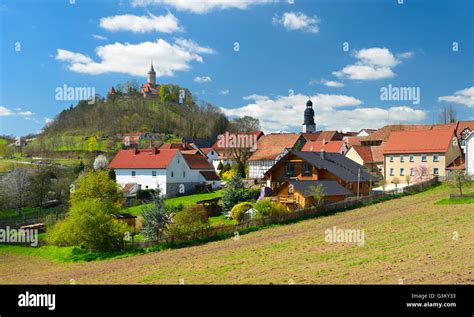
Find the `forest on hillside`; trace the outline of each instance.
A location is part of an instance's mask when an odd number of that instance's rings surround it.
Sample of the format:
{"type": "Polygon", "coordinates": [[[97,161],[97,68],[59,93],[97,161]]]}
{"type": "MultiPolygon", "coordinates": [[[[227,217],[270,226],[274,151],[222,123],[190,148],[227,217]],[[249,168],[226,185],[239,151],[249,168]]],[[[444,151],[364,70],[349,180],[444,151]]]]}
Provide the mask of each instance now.
{"type": "Polygon", "coordinates": [[[64,110],[55,117],[53,121],[44,128],[43,137],[58,135],[93,135],[110,136],[118,133],[133,132],[152,132],[194,137],[209,137],[214,138],[229,127],[229,120],[220,109],[208,103],[197,104],[188,90],[175,85],[161,85],[160,90],[160,98],[152,99],[144,99],[133,87],[125,90],[118,90],[116,95],[105,98],[97,98],[93,104],[89,104],[88,101],[80,101],[76,106],[72,106],[64,110]],[[181,92],[186,97],[180,98],[181,92]]]}

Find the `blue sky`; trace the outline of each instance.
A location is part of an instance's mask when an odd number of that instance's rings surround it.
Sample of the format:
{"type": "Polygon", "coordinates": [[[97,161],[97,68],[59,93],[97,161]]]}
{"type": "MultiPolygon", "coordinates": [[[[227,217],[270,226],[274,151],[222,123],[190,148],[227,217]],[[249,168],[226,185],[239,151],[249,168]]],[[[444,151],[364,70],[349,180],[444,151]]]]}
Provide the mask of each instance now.
{"type": "Polygon", "coordinates": [[[92,87],[103,96],[112,85],[134,79],[144,84],[151,59],[158,72],[157,83],[174,83],[188,88],[198,98],[220,107],[230,116],[249,115],[259,118],[265,131],[300,131],[305,103],[309,95],[315,104],[317,129],[345,129],[376,128],[389,123],[434,123],[442,106],[453,105],[460,119],[474,119],[474,2],[466,0],[404,0],[402,5],[396,0],[347,0],[241,1],[207,0],[203,1],[139,0],[75,0],[74,5],[68,0],[2,0],[0,4],[1,51],[0,60],[0,133],[18,135],[41,131],[47,121],[77,101],[56,100],[56,87],[92,87]],[[409,88],[413,95],[407,100],[382,100],[381,89],[390,88],[409,88]]]}

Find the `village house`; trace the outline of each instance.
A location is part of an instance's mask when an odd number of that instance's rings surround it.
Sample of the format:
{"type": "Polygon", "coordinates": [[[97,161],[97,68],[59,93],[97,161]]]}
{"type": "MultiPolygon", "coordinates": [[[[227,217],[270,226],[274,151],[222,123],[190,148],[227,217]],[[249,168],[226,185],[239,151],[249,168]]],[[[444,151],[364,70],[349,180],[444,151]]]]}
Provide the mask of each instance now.
{"type": "Polygon", "coordinates": [[[346,153],[345,156],[358,164],[363,165],[365,170],[370,173],[374,175],[379,177],[383,176],[383,145],[376,146],[364,145],[352,145],[346,153]]]}
{"type": "Polygon", "coordinates": [[[279,203],[286,204],[289,209],[293,209],[309,207],[313,204],[313,198],[310,190],[311,186],[321,185],[324,191],[323,198],[323,202],[333,202],[343,200],[350,196],[365,196],[370,194],[374,182],[378,181],[378,178],[364,171],[363,167],[342,155],[338,153],[326,153],[322,150],[320,153],[296,151],[290,151],[285,155],[272,167],[264,174],[267,181],[267,186],[273,190],[273,195],[279,203]]]}
{"type": "Polygon", "coordinates": [[[114,169],[117,183],[124,188],[151,189],[155,189],[159,186],[162,194],[171,197],[179,195],[184,195],[193,193],[200,187],[205,186],[214,189],[220,188],[220,179],[215,173],[214,168],[202,154],[184,154],[177,149],[160,149],[156,148],[146,149],[135,149],[128,150],[120,150],[109,165],[109,169],[114,169]]]}
{"type": "Polygon", "coordinates": [[[399,131],[391,132],[383,151],[384,159],[384,170],[385,180],[390,184],[396,177],[400,182],[404,182],[407,175],[414,176],[417,166],[421,166],[427,169],[428,176],[436,176],[445,177],[447,167],[462,155],[458,139],[453,128],[440,129],[409,131],[399,131]]]}
{"type": "Polygon", "coordinates": [[[240,132],[234,133],[230,132],[226,132],[218,136],[216,141],[212,147],[217,154],[217,159],[213,160],[213,164],[216,168],[221,162],[223,166],[227,164],[232,166],[234,162],[232,158],[235,155],[239,155],[243,152],[246,152],[251,155],[255,150],[259,139],[265,135],[262,131],[253,131],[251,132],[240,132]]]}
{"type": "Polygon", "coordinates": [[[299,150],[304,146],[305,140],[301,134],[291,133],[274,133],[263,136],[257,143],[256,151],[250,156],[248,164],[249,166],[249,178],[262,179],[267,171],[282,157],[292,150],[299,150]]]}

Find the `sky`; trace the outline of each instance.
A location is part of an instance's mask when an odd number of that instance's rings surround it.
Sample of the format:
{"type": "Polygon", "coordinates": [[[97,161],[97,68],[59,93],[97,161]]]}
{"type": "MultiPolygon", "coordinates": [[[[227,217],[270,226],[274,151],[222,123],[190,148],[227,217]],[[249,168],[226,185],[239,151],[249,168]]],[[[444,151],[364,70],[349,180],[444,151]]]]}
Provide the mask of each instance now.
{"type": "Polygon", "coordinates": [[[0,0],[0,133],[19,136],[38,132],[64,109],[78,102],[58,93],[69,87],[78,92],[83,87],[104,96],[111,86],[135,79],[139,84],[146,83],[146,74],[152,60],[156,71],[158,84],[172,83],[188,88],[197,100],[218,106],[230,117],[249,115],[259,119],[264,132],[301,132],[306,101],[311,98],[315,109],[317,129],[328,129],[357,131],[363,128],[378,128],[387,124],[435,123],[443,106],[453,106],[459,120],[474,120],[474,0],[279,0],[234,1],[228,0],[0,0]]]}

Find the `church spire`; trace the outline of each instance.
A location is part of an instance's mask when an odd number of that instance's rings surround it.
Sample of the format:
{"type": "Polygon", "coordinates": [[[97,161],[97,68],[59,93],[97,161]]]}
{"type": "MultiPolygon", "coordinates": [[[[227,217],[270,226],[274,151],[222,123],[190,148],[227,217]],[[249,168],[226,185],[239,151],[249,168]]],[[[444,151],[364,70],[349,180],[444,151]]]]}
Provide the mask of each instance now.
{"type": "Polygon", "coordinates": [[[153,62],[151,61],[150,69],[147,74],[147,82],[153,85],[154,87],[156,84],[156,73],[153,66],[153,62]]]}
{"type": "Polygon", "coordinates": [[[312,101],[309,99],[306,104],[306,108],[304,112],[304,114],[303,133],[311,133],[316,132],[316,125],[314,119],[315,113],[314,115],[313,105],[312,101]]]}

